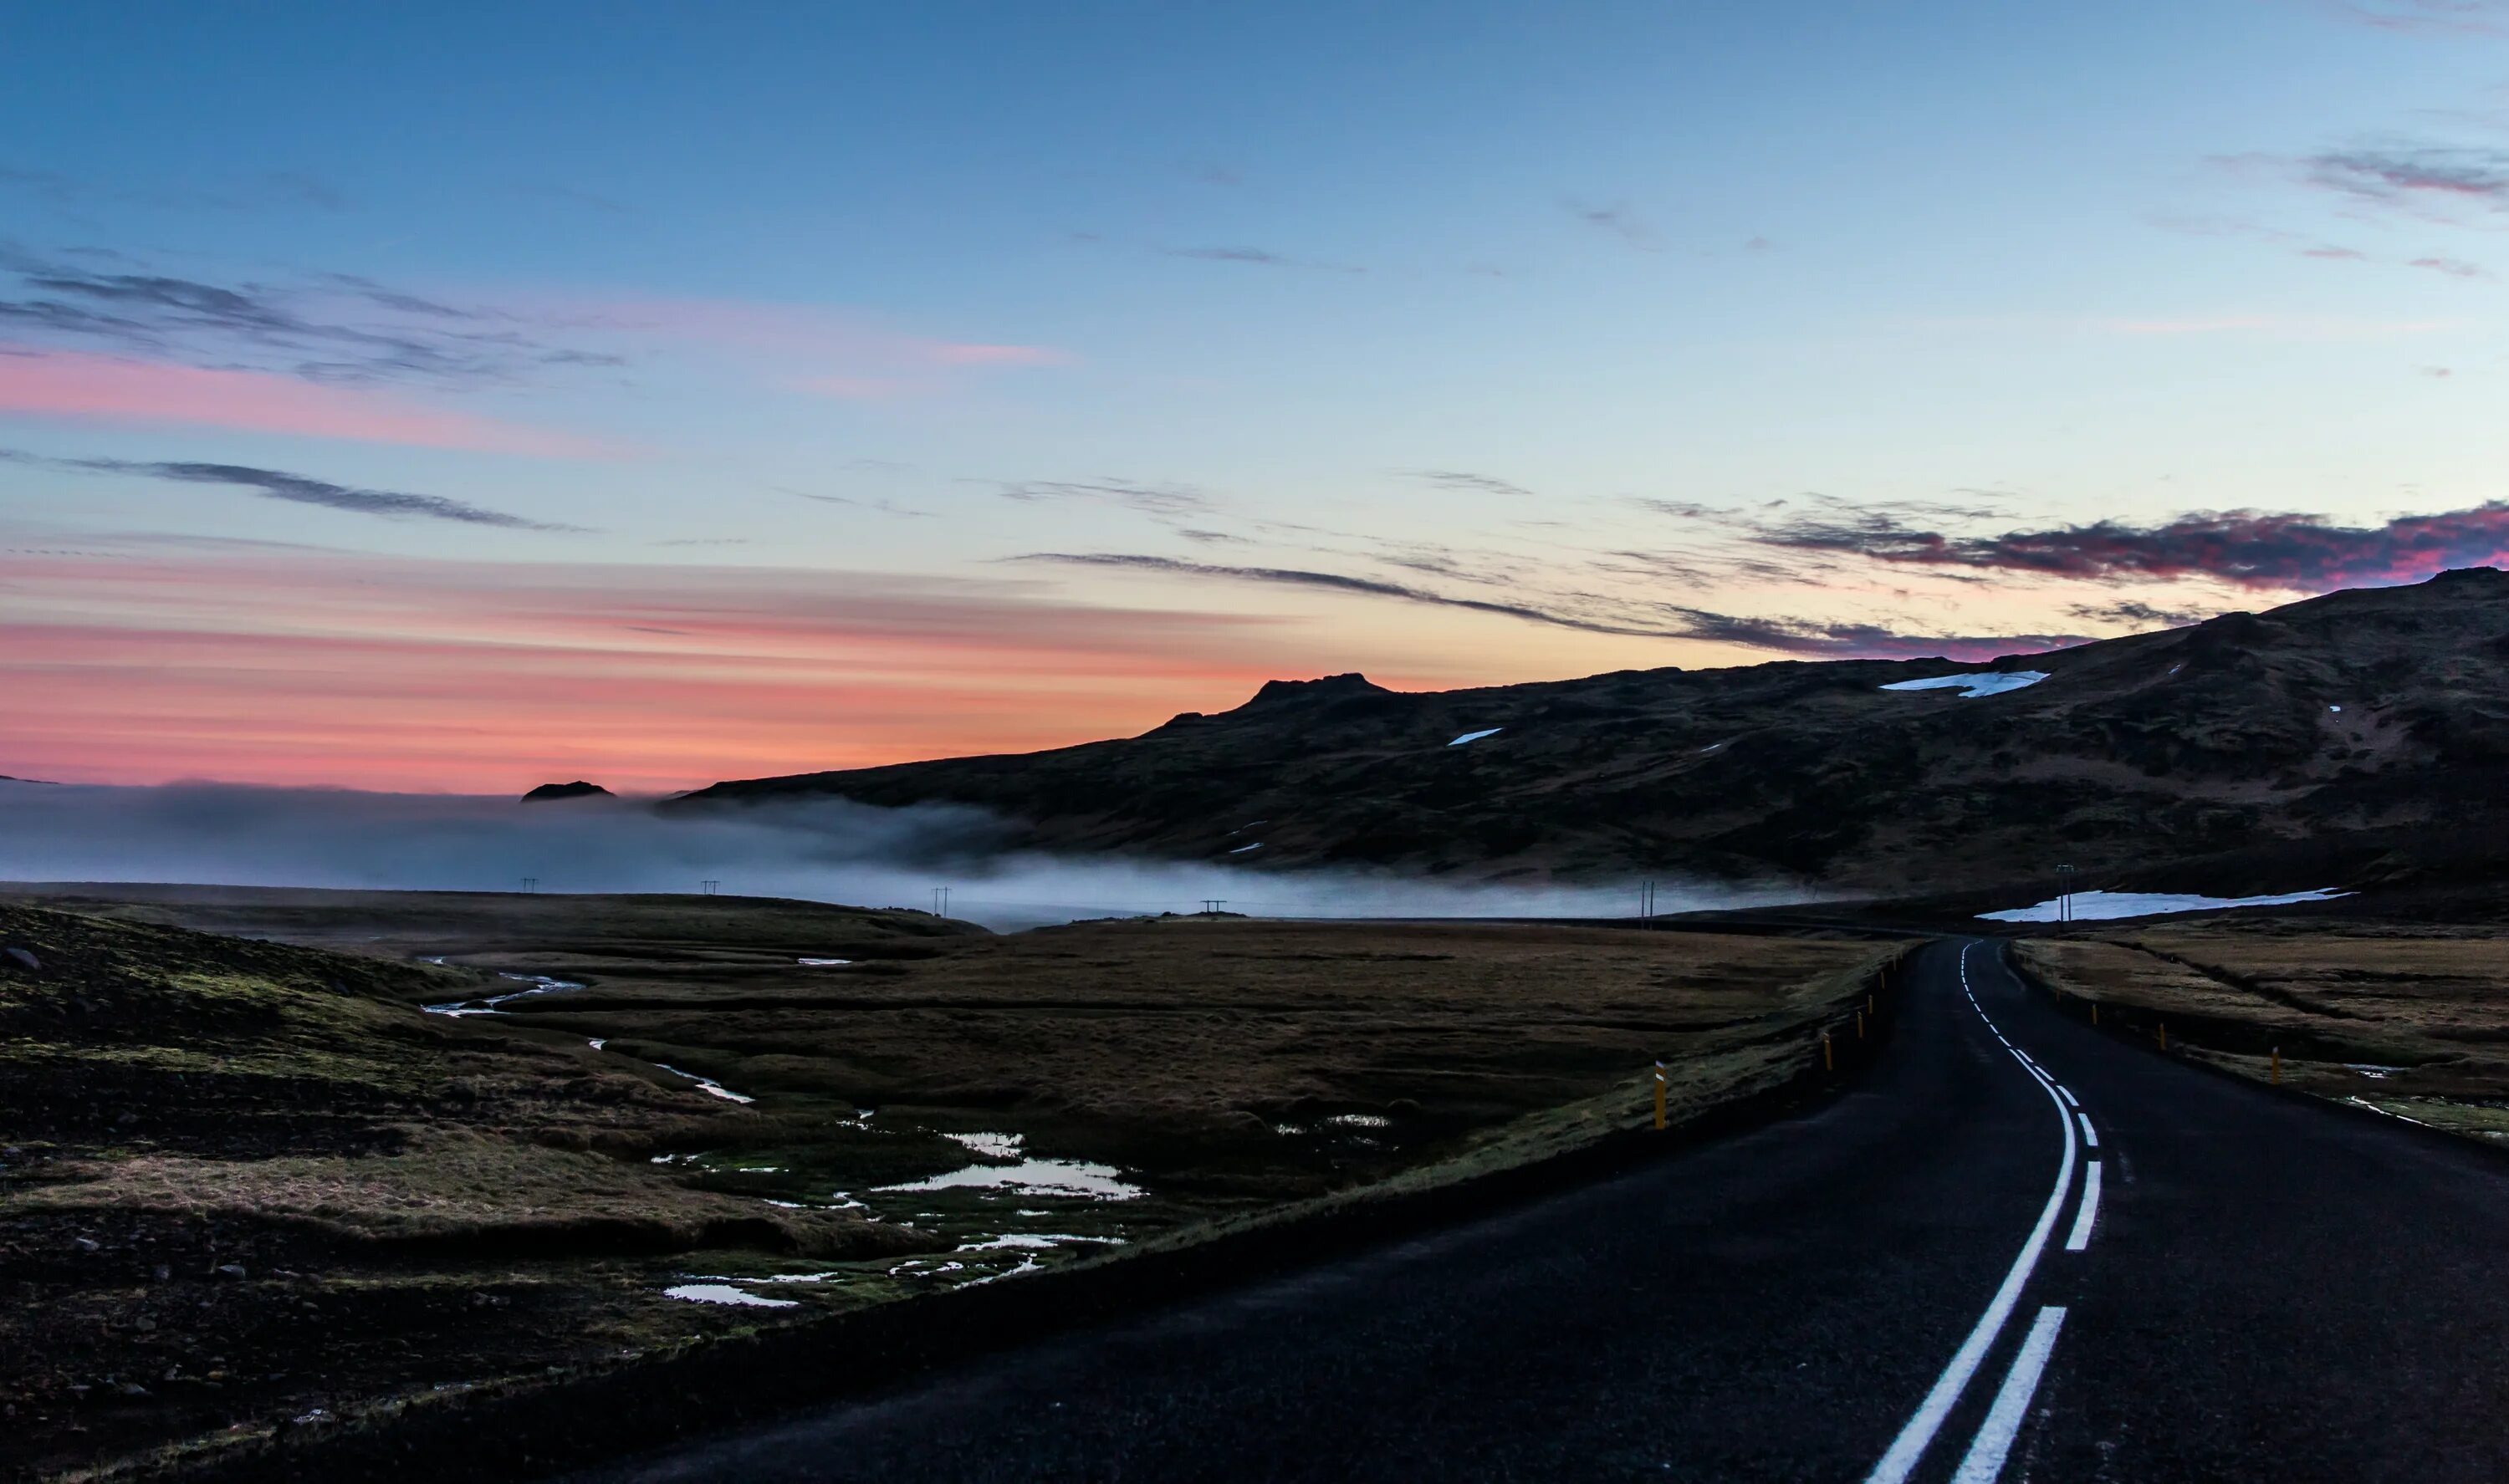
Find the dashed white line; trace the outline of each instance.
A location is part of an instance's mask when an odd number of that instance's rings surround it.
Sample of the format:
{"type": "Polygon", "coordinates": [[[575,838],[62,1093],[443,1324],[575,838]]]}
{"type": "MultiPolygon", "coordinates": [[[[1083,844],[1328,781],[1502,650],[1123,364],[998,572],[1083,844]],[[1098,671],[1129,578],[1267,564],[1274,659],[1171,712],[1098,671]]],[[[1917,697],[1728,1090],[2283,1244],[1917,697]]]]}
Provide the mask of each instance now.
{"type": "Polygon", "coordinates": [[[2102,1163],[2094,1159],[2086,1163],[2084,1185],[2077,1218],[2066,1244],[2067,1251],[2083,1251],[2086,1247],[2096,1219],[2102,1185],[2102,1163]]]}
{"type": "MultiPolygon", "coordinates": [[[[1867,1478],[1867,1484],[1902,1484],[1924,1455],[2009,1317],[2042,1252],[2071,1189],[2078,1153],[2075,1122],[2050,1081],[2041,1076],[2016,1050],[2015,1057],[2049,1096],[2063,1128],[2064,1145],[2058,1177],[2041,1215],[2003,1282],[1967,1338],[1867,1478]]],[[[1974,994],[1967,986],[1966,946],[1959,958],[1960,981],[1975,1006],[1974,994]]],[[[2002,1033],[1980,1007],[1978,1013],[2001,1041],[2002,1033]]],[[[2018,1406],[2026,1408],[2028,1397],[2024,1394],[2018,1406]]],[[[2046,1342],[2052,1346],[2052,1328],[2046,1342]]]]}
{"type": "Polygon", "coordinates": [[[2085,1113],[2077,1113],[2080,1121],[2083,1139],[2087,1147],[2097,1148],[2100,1142],[2091,1121],[2085,1113]]]}
{"type": "Polygon", "coordinates": [[[2023,1343],[1980,1430],[1953,1477],[1953,1484],[1992,1484],[1999,1478],[2050,1356],[2067,1311],[2061,1307],[2042,1307],[2023,1343]]]}

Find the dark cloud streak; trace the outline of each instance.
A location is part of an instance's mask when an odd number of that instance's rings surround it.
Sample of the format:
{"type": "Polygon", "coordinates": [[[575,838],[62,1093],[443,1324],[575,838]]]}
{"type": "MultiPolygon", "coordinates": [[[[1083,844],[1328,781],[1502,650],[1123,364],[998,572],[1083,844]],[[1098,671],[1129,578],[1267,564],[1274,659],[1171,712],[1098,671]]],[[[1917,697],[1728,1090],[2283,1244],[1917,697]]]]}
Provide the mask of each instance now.
{"type": "Polygon", "coordinates": [[[346,486],[284,471],[227,464],[185,462],[140,462],[110,459],[58,459],[0,448],[0,461],[27,466],[87,473],[134,475],[178,483],[214,485],[244,489],[270,499],[389,518],[421,518],[506,529],[546,532],[578,532],[580,528],[545,523],[442,497],[346,486]]]}
{"type": "Polygon", "coordinates": [[[1922,657],[1953,651],[1974,655],[2051,648],[2080,641],[2078,636],[1946,636],[1905,633],[1878,625],[1734,615],[1666,603],[1631,605],[1628,616],[1591,615],[1562,607],[1464,598],[1383,580],[1310,570],[1215,565],[1150,555],[1115,553],[1033,553],[1005,560],[1121,569],[1352,594],[1490,614],[1589,633],[1628,637],[1711,641],[1796,655],[1823,657],[1922,657]]]}
{"type": "Polygon", "coordinates": [[[2418,580],[2449,569],[2509,563],[2509,502],[2495,501],[2434,515],[2401,517],[2376,527],[2340,526],[2320,515],[2233,510],[2192,512],[2158,526],[2137,527],[2115,521],[1990,536],[1960,536],[1910,526],[1886,517],[1848,522],[1807,520],[1765,528],[1753,538],[1782,548],[1854,554],[1884,562],[2000,571],[2096,581],[2208,577],[2246,587],[2310,591],[2418,580]]]}

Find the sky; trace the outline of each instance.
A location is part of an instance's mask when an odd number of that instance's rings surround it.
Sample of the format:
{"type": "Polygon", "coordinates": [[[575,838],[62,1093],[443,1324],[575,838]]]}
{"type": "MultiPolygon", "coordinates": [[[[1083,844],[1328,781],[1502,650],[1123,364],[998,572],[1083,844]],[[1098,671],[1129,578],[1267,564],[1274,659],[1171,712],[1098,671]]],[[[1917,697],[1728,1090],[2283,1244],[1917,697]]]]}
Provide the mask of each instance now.
{"type": "Polygon", "coordinates": [[[0,78],[0,774],[99,784],[186,780],[496,794],[579,775],[623,790],[1078,742],[1238,704],[1264,680],[1358,670],[1401,689],[1846,656],[1989,658],[2509,555],[2503,228],[2509,228],[2509,4],[2481,0],[2121,0],[2114,5],[581,5],[162,4],[42,8],[16,20],[0,78]]]}

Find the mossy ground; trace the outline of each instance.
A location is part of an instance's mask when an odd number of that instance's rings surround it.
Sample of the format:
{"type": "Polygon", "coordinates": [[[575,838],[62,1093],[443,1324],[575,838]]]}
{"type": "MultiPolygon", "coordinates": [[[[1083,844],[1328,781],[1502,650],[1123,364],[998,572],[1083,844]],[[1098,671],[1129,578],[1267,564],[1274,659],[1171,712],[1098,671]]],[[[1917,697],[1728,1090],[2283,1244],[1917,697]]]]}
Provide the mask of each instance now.
{"type": "Polygon", "coordinates": [[[1000,938],[923,915],[726,899],[513,898],[146,890],[120,904],[87,888],[76,914],[0,904],[0,944],[26,946],[43,969],[0,965],[0,1262],[13,1291],[0,1374],[7,1463],[38,1472],[220,1434],[605,1366],[726,1334],[1014,1274],[1543,1157],[1644,1118],[1648,1063],[1672,1060],[1676,1114],[1783,1082],[1815,1056],[1816,1027],[1847,1014],[1878,950],[1856,943],[1484,925],[1306,925],[1230,920],[1094,923],[1000,938]],[[541,974],[583,983],[460,1018],[421,1010],[520,987],[498,974],[541,974]],[[689,1281],[726,1283],[778,1307],[727,1309],[663,1295],[689,1281]],[[356,950],[352,953],[182,931],[182,920],[356,950]],[[688,1073],[755,1100],[710,1096],[688,1073]]]}

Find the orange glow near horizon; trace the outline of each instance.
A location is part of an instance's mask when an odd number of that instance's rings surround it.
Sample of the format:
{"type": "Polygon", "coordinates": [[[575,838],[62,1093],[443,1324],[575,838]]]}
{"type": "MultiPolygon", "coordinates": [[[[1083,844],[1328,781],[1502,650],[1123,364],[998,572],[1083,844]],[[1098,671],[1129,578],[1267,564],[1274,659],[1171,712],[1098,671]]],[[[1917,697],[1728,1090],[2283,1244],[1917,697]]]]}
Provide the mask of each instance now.
{"type": "MultiPolygon", "coordinates": [[[[1141,732],[1180,710],[1233,707],[1270,678],[1324,673],[1333,652],[1304,623],[1271,616],[1114,608],[1054,597],[1037,584],[759,570],[495,565],[243,550],[109,555],[0,554],[12,611],[0,623],[0,681],[16,699],[0,724],[0,773],[68,782],[141,784],[192,779],[427,792],[506,793],[557,778],[588,777],[621,792],[667,792],[730,778],[865,766],[942,756],[1032,750],[1141,732]]],[[[1473,679],[1432,673],[1379,678],[1401,686],[1473,679]]]]}

